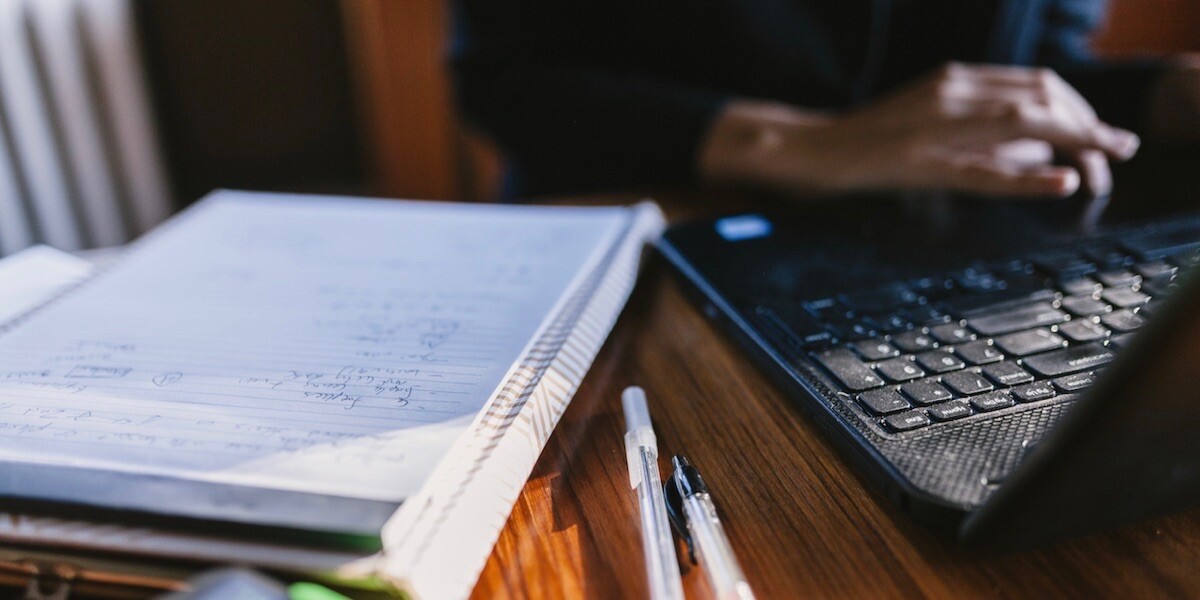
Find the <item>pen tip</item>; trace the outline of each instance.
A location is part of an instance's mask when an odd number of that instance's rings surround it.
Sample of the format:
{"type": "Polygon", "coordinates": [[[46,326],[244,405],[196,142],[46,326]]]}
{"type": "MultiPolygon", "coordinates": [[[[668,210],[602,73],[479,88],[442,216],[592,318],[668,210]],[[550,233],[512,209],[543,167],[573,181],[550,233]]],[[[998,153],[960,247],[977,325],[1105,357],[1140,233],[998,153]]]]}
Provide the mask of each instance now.
{"type": "Polygon", "coordinates": [[[690,463],[686,457],[679,454],[677,454],[672,457],[672,465],[677,469],[681,469],[690,465],[690,463]]]}

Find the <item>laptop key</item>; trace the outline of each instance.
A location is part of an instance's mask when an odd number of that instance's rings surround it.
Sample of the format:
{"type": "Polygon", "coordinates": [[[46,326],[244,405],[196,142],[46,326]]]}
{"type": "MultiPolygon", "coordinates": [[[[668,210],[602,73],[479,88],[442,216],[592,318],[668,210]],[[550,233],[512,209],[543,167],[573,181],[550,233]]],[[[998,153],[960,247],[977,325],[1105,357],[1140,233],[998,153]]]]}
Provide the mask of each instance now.
{"type": "Polygon", "coordinates": [[[908,383],[901,386],[901,391],[913,402],[919,405],[928,405],[952,399],[953,395],[940,384],[932,380],[926,380],[922,381],[908,383]]]}
{"type": "Polygon", "coordinates": [[[1033,265],[1024,260],[1018,259],[1009,259],[994,264],[989,267],[992,271],[1011,281],[1012,278],[1026,276],[1033,272],[1033,265]]]}
{"type": "Polygon", "coordinates": [[[908,431],[929,425],[931,422],[927,415],[922,411],[917,410],[897,414],[886,417],[883,419],[886,425],[893,430],[899,432],[908,431]]]}
{"type": "Polygon", "coordinates": [[[802,347],[817,345],[831,340],[831,334],[823,328],[822,324],[800,308],[774,307],[758,306],[755,311],[759,316],[768,321],[785,334],[795,339],[798,345],[802,347]]]}
{"type": "Polygon", "coordinates": [[[960,371],[945,375],[942,379],[942,383],[958,394],[965,396],[973,395],[991,391],[994,389],[993,384],[986,379],[979,373],[968,371],[960,371]]]}
{"type": "Polygon", "coordinates": [[[919,324],[934,324],[944,322],[948,320],[948,316],[938,308],[927,305],[918,305],[904,308],[898,311],[898,314],[911,322],[919,324]]]}
{"type": "Polygon", "coordinates": [[[877,415],[884,415],[899,412],[912,407],[895,389],[880,389],[863,393],[858,396],[859,402],[870,411],[877,415]]]}
{"type": "Polygon", "coordinates": [[[936,301],[959,292],[954,281],[945,277],[925,277],[906,282],[910,287],[920,295],[924,297],[929,301],[936,301]]]}
{"type": "Polygon", "coordinates": [[[909,288],[899,284],[891,284],[876,288],[842,295],[838,297],[844,304],[854,310],[861,312],[875,312],[917,302],[919,296],[909,288]]]}
{"type": "Polygon", "coordinates": [[[925,372],[909,357],[901,357],[877,363],[875,366],[877,370],[891,381],[899,383],[919,378],[925,376],[925,372]]]}
{"type": "Polygon", "coordinates": [[[1078,373],[1058,378],[1053,380],[1054,385],[1061,391],[1065,393],[1075,392],[1081,390],[1094,384],[1095,380],[1095,376],[1091,373],[1078,373]]]}
{"type": "Polygon", "coordinates": [[[1119,271],[1133,263],[1134,259],[1125,252],[1115,247],[1107,245],[1086,249],[1085,254],[1087,258],[1109,271],[1119,271]]]}
{"type": "Polygon", "coordinates": [[[1003,354],[990,344],[989,340],[978,340],[959,345],[955,347],[955,353],[971,364],[978,365],[986,364],[1000,361],[1004,358],[1003,354]]]}
{"type": "Polygon", "coordinates": [[[1054,289],[1039,284],[1035,285],[1020,286],[987,293],[969,294],[947,299],[941,303],[944,308],[950,312],[968,318],[978,314],[994,312],[1007,307],[1018,306],[1041,301],[1051,301],[1057,298],[1058,294],[1054,289]]]}
{"type": "Polygon", "coordinates": [[[804,303],[804,307],[811,313],[820,320],[825,321],[833,321],[850,318],[853,313],[834,298],[823,298],[821,299],[808,301],[804,303]]]}
{"type": "Polygon", "coordinates": [[[1042,376],[1053,377],[1095,368],[1108,363],[1115,358],[1115,354],[1109,349],[1097,343],[1073,346],[1067,348],[1033,356],[1024,359],[1023,363],[1025,367],[1042,376]]]}
{"type": "Polygon", "coordinates": [[[1005,334],[1041,326],[1054,325],[1065,321],[1069,318],[1066,313],[1056,308],[1048,302],[1043,302],[968,319],[968,325],[982,335],[993,336],[1005,334]]]}
{"type": "Polygon", "coordinates": [[[1011,395],[1019,401],[1025,403],[1033,402],[1052,398],[1057,394],[1051,382],[1043,382],[1032,383],[1014,388],[1010,390],[1011,395]]]}
{"type": "Polygon", "coordinates": [[[1100,292],[1104,287],[1089,277],[1078,277],[1060,281],[1059,286],[1066,294],[1074,296],[1077,295],[1089,295],[1100,292]]]}
{"type": "Polygon", "coordinates": [[[1128,309],[1123,309],[1101,316],[1101,323],[1106,326],[1114,330],[1121,332],[1126,332],[1133,331],[1141,327],[1145,322],[1144,318],[1128,309]]]}
{"type": "Polygon", "coordinates": [[[892,338],[892,343],[902,351],[910,353],[931,349],[936,345],[934,339],[922,330],[917,329],[893,335],[892,338]]]}
{"type": "Polygon", "coordinates": [[[1108,343],[1110,347],[1120,350],[1124,350],[1132,340],[1135,335],[1131,333],[1123,333],[1111,337],[1108,343]]]}
{"type": "Polygon", "coordinates": [[[1115,306],[1122,308],[1128,308],[1140,306],[1146,303],[1150,300],[1149,296],[1139,291],[1129,288],[1113,288],[1105,290],[1102,294],[1102,299],[1115,306]]]}
{"type": "Polygon", "coordinates": [[[866,360],[871,361],[877,361],[895,357],[900,355],[900,351],[882,338],[874,338],[874,339],[856,342],[850,345],[856,352],[866,360]]]}
{"type": "Polygon", "coordinates": [[[1076,254],[1070,253],[1038,257],[1035,261],[1035,265],[1040,269],[1054,276],[1064,279],[1088,274],[1096,270],[1095,265],[1076,254]]]}
{"type": "Polygon", "coordinates": [[[856,317],[845,317],[847,318],[831,319],[826,322],[826,328],[830,330],[834,336],[844,340],[861,340],[873,337],[879,334],[873,323],[865,319],[856,317]]]}
{"type": "Polygon", "coordinates": [[[952,279],[964,290],[976,292],[984,292],[999,289],[1003,287],[1002,281],[992,273],[973,267],[951,274],[952,279]]]}
{"type": "Polygon", "coordinates": [[[944,344],[957,344],[973,340],[976,336],[968,329],[955,322],[935,326],[930,328],[930,335],[938,341],[944,344]]]}
{"type": "Polygon", "coordinates": [[[917,355],[916,359],[918,363],[927,370],[936,373],[942,373],[961,369],[966,366],[964,362],[948,350],[939,349],[930,351],[917,355]]]}
{"type": "Polygon", "coordinates": [[[1001,336],[994,339],[995,345],[1008,355],[1020,357],[1062,347],[1067,343],[1063,338],[1047,329],[1042,328],[1001,336]]]}
{"type": "Polygon", "coordinates": [[[1153,260],[1135,265],[1134,270],[1147,280],[1168,279],[1176,275],[1178,271],[1178,268],[1162,260],[1153,260]]]}
{"type": "Polygon", "coordinates": [[[1108,303],[1097,299],[1090,295],[1074,295],[1063,298],[1061,302],[1062,307],[1074,315],[1079,316],[1092,316],[1108,312],[1111,309],[1108,303]]]}
{"type": "Polygon", "coordinates": [[[1015,405],[1013,398],[1005,391],[997,391],[973,397],[969,401],[976,411],[985,412],[997,410],[1015,405]]]}
{"type": "Polygon", "coordinates": [[[1076,319],[1059,325],[1059,333],[1073,342],[1087,342],[1105,339],[1110,334],[1109,330],[1089,320],[1081,319],[1076,319]]]}
{"type": "Polygon", "coordinates": [[[1109,287],[1128,287],[1139,283],[1143,280],[1141,276],[1128,270],[1115,270],[1100,273],[1096,277],[1100,282],[1109,287]]]}
{"type": "Polygon", "coordinates": [[[963,400],[956,400],[940,404],[929,408],[929,416],[939,421],[947,421],[962,418],[970,415],[972,411],[969,404],[963,400]]]}
{"type": "Polygon", "coordinates": [[[1009,387],[1034,381],[1034,377],[1014,362],[1008,361],[985,366],[982,371],[988,378],[1000,386],[1009,387]]]}
{"type": "Polygon", "coordinates": [[[837,348],[816,354],[816,359],[848,390],[857,392],[872,389],[883,385],[883,379],[873,371],[848,349],[842,348],[837,348]]]}
{"type": "Polygon", "coordinates": [[[870,315],[870,317],[879,327],[884,333],[897,333],[905,331],[913,327],[913,323],[907,318],[900,314],[890,314],[884,313],[870,315]]]}

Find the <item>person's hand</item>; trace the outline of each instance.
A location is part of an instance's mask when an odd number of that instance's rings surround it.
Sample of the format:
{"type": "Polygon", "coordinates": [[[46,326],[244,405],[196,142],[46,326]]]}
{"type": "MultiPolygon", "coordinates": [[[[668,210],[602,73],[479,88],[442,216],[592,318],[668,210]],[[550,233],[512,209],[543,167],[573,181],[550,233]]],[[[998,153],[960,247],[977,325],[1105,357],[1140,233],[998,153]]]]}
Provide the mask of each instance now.
{"type": "Polygon", "coordinates": [[[1155,87],[1151,94],[1148,128],[1151,136],[1159,140],[1179,142],[1200,142],[1200,54],[1181,56],[1172,63],[1155,87]]]}
{"type": "Polygon", "coordinates": [[[711,180],[761,186],[793,192],[822,194],[881,189],[918,189],[939,188],[993,195],[1018,196],[1067,196],[1083,186],[1100,195],[1112,188],[1108,160],[1126,160],[1136,152],[1140,142],[1135,134],[1100,122],[1091,106],[1054,72],[1043,69],[951,64],[926,78],[875,103],[843,115],[821,115],[785,105],[735,101],[730,104],[714,124],[700,153],[700,171],[711,180]],[[1067,158],[1070,166],[1054,165],[1055,155],[1067,158]]]}

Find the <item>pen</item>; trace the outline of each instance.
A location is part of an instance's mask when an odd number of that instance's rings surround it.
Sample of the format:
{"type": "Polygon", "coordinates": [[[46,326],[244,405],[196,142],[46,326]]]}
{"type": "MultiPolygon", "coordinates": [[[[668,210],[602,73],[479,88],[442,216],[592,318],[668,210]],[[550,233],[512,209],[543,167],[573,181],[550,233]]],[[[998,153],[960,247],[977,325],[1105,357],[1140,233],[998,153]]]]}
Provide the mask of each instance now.
{"type": "MultiPolygon", "coordinates": [[[[698,552],[702,567],[717,598],[721,600],[752,600],[754,596],[724,531],[711,496],[698,471],[684,456],[676,455],[672,460],[674,471],[666,485],[673,514],[681,510],[686,524],[686,531],[681,530],[692,553],[693,562],[698,552]]],[[[681,525],[677,517],[675,526],[681,525]]]]}
{"type": "Polygon", "coordinates": [[[318,584],[306,582],[298,582],[291,584],[288,588],[288,600],[350,600],[348,597],[318,584]]]}
{"type": "Polygon", "coordinates": [[[644,391],[640,387],[632,386],[623,391],[622,398],[627,431],[624,437],[631,488],[636,489],[638,498],[645,559],[652,600],[683,600],[680,570],[676,557],[674,541],[670,531],[657,463],[658,453],[656,437],[652,428],[644,391]]]}

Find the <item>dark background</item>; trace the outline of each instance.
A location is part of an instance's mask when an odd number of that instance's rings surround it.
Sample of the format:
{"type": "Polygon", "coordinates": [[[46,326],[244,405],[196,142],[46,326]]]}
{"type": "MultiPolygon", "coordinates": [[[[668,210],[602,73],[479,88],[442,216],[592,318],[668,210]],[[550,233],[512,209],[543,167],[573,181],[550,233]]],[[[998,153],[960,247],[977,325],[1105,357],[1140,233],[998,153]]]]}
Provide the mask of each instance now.
{"type": "MultiPolygon", "coordinates": [[[[450,13],[447,0],[139,0],[137,12],[157,121],[176,198],[184,204],[217,187],[367,194],[396,197],[483,200],[495,199],[502,160],[487,141],[458,125],[444,67],[450,13]]],[[[1096,37],[1096,49],[1104,55],[1157,54],[1200,50],[1200,0],[1113,0],[1108,26],[1096,37]]]]}

